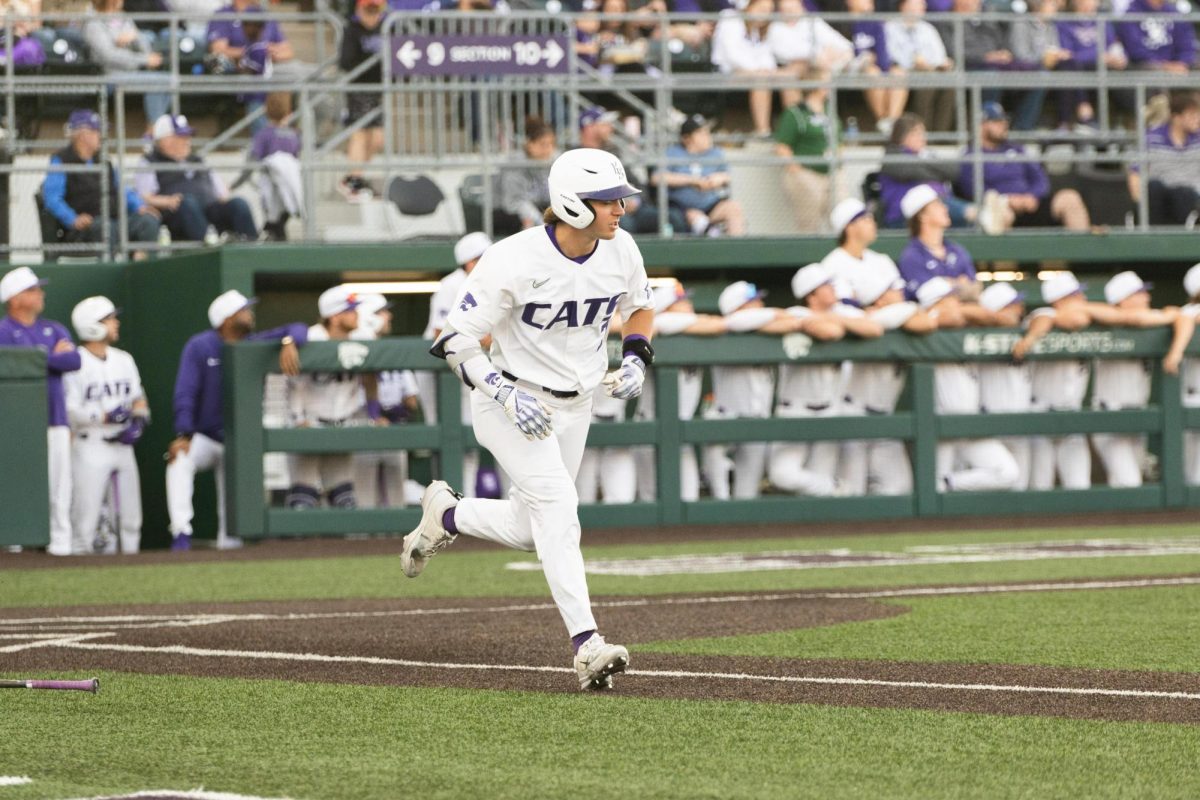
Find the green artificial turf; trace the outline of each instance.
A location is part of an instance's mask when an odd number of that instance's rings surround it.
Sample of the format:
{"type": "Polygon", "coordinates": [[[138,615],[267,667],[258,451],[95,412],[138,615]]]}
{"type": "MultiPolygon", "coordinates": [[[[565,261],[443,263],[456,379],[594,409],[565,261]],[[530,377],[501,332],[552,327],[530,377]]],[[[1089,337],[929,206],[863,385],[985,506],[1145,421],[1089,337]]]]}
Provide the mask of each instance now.
{"type": "MultiPolygon", "coordinates": [[[[449,550],[438,558],[417,581],[403,578],[398,558],[381,556],[163,564],[98,568],[73,566],[31,570],[0,570],[0,607],[45,607],[94,604],[405,597],[453,598],[470,596],[543,597],[548,593],[540,572],[507,570],[506,563],[534,560],[529,554],[503,550],[449,550]]],[[[639,595],[684,592],[785,590],[1112,577],[1200,572],[1200,555],[1002,562],[894,567],[868,567],[645,577],[593,576],[588,579],[593,595],[639,595]]],[[[1193,527],[1179,526],[1115,527],[1088,528],[757,539],[584,548],[586,558],[645,557],[669,555],[835,549],[896,551],[912,546],[1073,540],[1099,538],[1170,538],[1196,535],[1193,527]]]]}
{"type": "Polygon", "coordinates": [[[0,718],[14,735],[0,736],[0,774],[29,776],[35,783],[0,789],[3,800],[39,800],[151,789],[195,789],[307,800],[396,800],[400,798],[832,798],[1121,798],[1196,798],[1200,793],[1195,757],[1200,748],[1200,726],[1121,723],[891,710],[722,702],[657,701],[610,696],[372,687],[105,674],[100,695],[16,691],[0,692],[0,718]]]}

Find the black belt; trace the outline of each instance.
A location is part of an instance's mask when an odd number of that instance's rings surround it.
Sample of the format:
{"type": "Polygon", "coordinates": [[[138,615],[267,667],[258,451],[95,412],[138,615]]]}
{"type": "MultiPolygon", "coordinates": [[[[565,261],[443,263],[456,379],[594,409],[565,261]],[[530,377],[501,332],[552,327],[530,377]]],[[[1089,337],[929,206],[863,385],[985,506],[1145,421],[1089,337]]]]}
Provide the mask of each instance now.
{"type": "MultiPolygon", "coordinates": [[[[579,391],[564,391],[552,389],[544,386],[540,386],[541,389],[553,397],[562,399],[573,398],[579,396],[579,391]]],[[[532,382],[524,381],[508,371],[502,370],[501,373],[505,378],[512,381],[525,383],[536,386],[540,385],[534,384],[532,382]]]]}
{"type": "Polygon", "coordinates": [[[869,415],[888,415],[890,412],[881,409],[873,408],[868,406],[864,406],[864,411],[869,415]]]}
{"type": "Polygon", "coordinates": [[[343,427],[350,424],[352,420],[344,419],[339,420],[323,418],[318,418],[317,421],[322,427],[343,427]]]}
{"type": "Polygon", "coordinates": [[[806,404],[807,409],[814,412],[818,412],[826,410],[831,406],[828,402],[823,404],[806,404]]]}

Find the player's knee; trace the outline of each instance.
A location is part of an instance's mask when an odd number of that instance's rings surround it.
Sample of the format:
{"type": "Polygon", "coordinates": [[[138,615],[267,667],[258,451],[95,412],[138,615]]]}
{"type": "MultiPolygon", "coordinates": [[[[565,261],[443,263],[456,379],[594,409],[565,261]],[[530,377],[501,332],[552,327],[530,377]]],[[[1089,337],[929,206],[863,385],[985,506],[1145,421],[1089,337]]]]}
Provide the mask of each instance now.
{"type": "Polygon", "coordinates": [[[542,476],[525,481],[520,490],[532,507],[563,506],[578,507],[579,497],[576,486],[569,478],[564,471],[562,475],[552,475],[542,476]]]}
{"type": "Polygon", "coordinates": [[[1015,458],[1005,448],[1002,459],[997,452],[997,462],[995,466],[996,481],[1000,488],[1010,490],[1015,488],[1020,477],[1020,468],[1015,458]]]}

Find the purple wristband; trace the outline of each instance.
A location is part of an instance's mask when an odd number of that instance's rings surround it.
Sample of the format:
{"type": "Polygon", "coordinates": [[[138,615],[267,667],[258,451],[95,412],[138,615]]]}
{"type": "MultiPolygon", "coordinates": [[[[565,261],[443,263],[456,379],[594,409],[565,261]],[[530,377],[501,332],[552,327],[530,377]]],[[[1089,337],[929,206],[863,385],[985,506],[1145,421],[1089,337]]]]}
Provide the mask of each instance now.
{"type": "Polygon", "coordinates": [[[623,339],[623,356],[638,355],[636,351],[629,348],[628,344],[632,341],[638,341],[649,344],[649,340],[646,336],[639,334],[633,334],[623,339]]]}

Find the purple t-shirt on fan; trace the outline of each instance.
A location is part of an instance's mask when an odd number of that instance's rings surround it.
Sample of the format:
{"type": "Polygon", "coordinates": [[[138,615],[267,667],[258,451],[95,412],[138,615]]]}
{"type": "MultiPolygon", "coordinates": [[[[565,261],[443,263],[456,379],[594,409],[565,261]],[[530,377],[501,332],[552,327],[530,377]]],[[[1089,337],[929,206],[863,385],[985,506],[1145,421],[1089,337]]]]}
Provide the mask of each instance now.
{"type": "Polygon", "coordinates": [[[883,72],[890,71],[892,63],[887,50],[885,29],[882,22],[876,21],[854,21],[851,38],[856,57],[868,51],[874,53],[876,66],[883,72]]]}
{"type": "Polygon", "coordinates": [[[255,161],[260,161],[273,154],[282,152],[298,157],[300,150],[300,140],[297,132],[292,127],[269,125],[260,130],[253,138],[251,150],[251,158],[255,161]]]}
{"type": "Polygon", "coordinates": [[[915,299],[918,288],[924,283],[935,276],[940,276],[952,280],[964,276],[974,279],[976,274],[972,258],[966,250],[956,243],[948,240],[944,240],[945,256],[939,259],[918,239],[912,238],[902,252],[898,262],[898,268],[905,282],[905,291],[907,299],[915,299]]]}
{"type": "Polygon", "coordinates": [[[62,373],[78,370],[81,365],[81,358],[77,349],[55,354],[54,347],[62,340],[73,341],[68,331],[61,323],[40,317],[31,326],[26,326],[7,316],[0,323],[0,346],[35,347],[47,352],[47,378],[49,426],[68,426],[68,421],[62,384],[62,373]]]}
{"type": "MultiPolygon", "coordinates": [[[[242,29],[243,20],[237,19],[213,19],[208,22],[206,38],[209,44],[222,39],[227,40],[229,46],[241,48],[247,46],[247,39],[242,29]]],[[[270,43],[280,43],[287,40],[276,22],[264,19],[265,24],[263,32],[258,41],[270,43]]],[[[218,10],[217,14],[229,14],[238,13],[237,9],[232,5],[228,5],[218,10]]]]}

